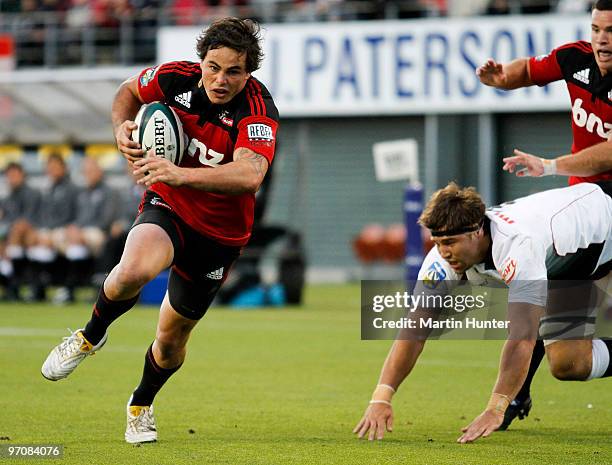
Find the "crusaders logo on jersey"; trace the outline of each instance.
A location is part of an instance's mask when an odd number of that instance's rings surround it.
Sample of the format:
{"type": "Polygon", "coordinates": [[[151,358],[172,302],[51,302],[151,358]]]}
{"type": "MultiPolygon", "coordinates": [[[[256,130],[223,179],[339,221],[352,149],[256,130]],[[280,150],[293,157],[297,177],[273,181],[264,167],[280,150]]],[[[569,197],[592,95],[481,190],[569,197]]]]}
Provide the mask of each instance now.
{"type": "Polygon", "coordinates": [[[149,68],[142,74],[140,78],[140,82],[141,86],[146,87],[151,81],[154,77],[158,68],[157,66],[149,68]]]}
{"type": "Polygon", "coordinates": [[[515,259],[508,258],[502,266],[500,273],[502,279],[508,286],[514,278],[516,274],[517,262],[515,259]]]}

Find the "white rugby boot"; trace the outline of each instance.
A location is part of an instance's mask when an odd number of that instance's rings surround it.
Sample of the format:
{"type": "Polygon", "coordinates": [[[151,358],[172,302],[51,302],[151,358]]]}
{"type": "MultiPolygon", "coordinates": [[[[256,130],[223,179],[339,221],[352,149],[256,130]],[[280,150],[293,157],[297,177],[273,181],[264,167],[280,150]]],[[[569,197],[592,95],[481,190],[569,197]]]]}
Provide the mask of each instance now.
{"type": "Polygon", "coordinates": [[[157,439],[157,434],[153,410],[153,406],[130,406],[131,396],[127,406],[127,425],[125,435],[125,441],[131,444],[151,442],[155,442],[157,439]]]}
{"type": "Polygon", "coordinates": [[[105,334],[101,341],[95,346],[86,340],[82,333],[83,329],[78,329],[69,336],[63,338],[63,342],[61,343],[52,350],[43,364],[41,370],[42,375],[48,380],[55,381],[65,378],[89,355],[93,355],[107,342],[107,334],[105,334]]]}

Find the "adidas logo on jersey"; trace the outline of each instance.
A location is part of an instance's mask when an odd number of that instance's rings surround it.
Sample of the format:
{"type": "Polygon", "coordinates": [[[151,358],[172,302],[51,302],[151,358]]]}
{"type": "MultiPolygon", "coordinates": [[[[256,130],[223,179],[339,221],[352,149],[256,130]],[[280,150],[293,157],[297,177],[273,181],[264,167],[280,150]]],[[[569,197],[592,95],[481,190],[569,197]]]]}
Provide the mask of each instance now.
{"type": "Polygon", "coordinates": [[[573,78],[585,84],[589,84],[590,80],[589,79],[590,69],[587,68],[582,70],[575,73],[574,72],[573,78]]]}
{"type": "Polygon", "coordinates": [[[206,277],[213,280],[219,280],[223,279],[223,275],[224,267],[222,267],[218,269],[213,271],[206,274],[206,277]]]}
{"type": "Polygon", "coordinates": [[[191,100],[192,93],[193,92],[190,91],[183,93],[176,96],[175,97],[176,102],[186,107],[186,108],[190,108],[191,106],[190,100],[191,100]]]}

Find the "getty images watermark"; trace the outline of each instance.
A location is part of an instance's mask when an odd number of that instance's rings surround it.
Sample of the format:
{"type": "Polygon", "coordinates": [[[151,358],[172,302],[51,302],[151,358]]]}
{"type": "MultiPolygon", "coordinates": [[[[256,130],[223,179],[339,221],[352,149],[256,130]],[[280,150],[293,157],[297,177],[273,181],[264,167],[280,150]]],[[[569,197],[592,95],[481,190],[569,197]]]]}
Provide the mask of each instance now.
{"type": "Polygon", "coordinates": [[[466,281],[446,282],[444,286],[432,286],[431,282],[416,281],[411,283],[387,281],[362,281],[361,294],[361,339],[506,339],[514,333],[523,337],[528,334],[550,339],[583,339],[595,336],[606,337],[612,334],[612,302],[607,292],[598,288],[588,281],[574,282],[557,282],[553,290],[546,281],[520,283],[518,294],[510,295],[507,287],[503,283],[485,282],[477,286],[466,281]],[[508,301],[521,296],[521,292],[529,298],[540,303],[539,309],[532,306],[509,312],[508,301]],[[533,318],[525,318],[525,311],[541,311],[539,328],[531,328],[526,325],[533,325],[533,318]]]}

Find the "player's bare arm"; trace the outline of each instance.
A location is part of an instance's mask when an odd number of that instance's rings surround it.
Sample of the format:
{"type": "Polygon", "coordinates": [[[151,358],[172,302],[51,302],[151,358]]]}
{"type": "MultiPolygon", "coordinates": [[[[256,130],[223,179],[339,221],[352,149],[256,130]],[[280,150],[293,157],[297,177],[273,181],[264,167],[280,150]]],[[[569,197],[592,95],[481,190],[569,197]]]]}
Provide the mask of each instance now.
{"type": "Polygon", "coordinates": [[[490,399],[485,410],[468,425],[462,429],[463,434],[458,438],[457,443],[471,443],[481,437],[487,437],[499,427],[503,421],[505,411],[520,389],[526,378],[537,334],[539,318],[543,315],[543,308],[535,305],[524,303],[508,303],[508,316],[510,323],[510,333],[502,352],[498,377],[490,399]]]}
{"type": "Polygon", "coordinates": [[[476,70],[476,74],[481,82],[488,86],[506,90],[510,90],[533,85],[534,83],[531,79],[529,69],[529,58],[518,58],[506,64],[499,63],[490,58],[476,70]]]}
{"type": "Polygon", "coordinates": [[[251,178],[253,178],[254,182],[257,186],[256,191],[263,181],[269,167],[268,161],[264,156],[257,153],[250,149],[242,147],[240,147],[235,150],[233,155],[234,163],[239,163],[251,170],[251,178]]]}
{"type": "Polygon", "coordinates": [[[391,404],[391,398],[402,382],[412,370],[425,344],[425,340],[401,340],[397,339],[394,343],[384,363],[377,387],[374,392],[371,400],[362,418],[355,427],[353,431],[360,439],[368,435],[368,440],[382,440],[386,431],[391,432],[393,425],[393,412],[391,404]]]}
{"type": "Polygon", "coordinates": [[[569,176],[591,176],[608,171],[612,170],[612,141],[605,141],[580,151],[575,154],[571,154],[560,156],[554,159],[547,159],[515,149],[514,156],[503,158],[504,164],[503,169],[520,177],[528,176],[535,177],[543,176],[549,174],[553,174],[569,176]]]}
{"type": "Polygon", "coordinates": [[[156,157],[151,153],[147,157],[134,162],[134,175],[139,177],[138,183],[150,186],[158,182],[162,182],[174,187],[185,186],[216,193],[232,194],[255,193],[259,188],[268,170],[268,162],[265,157],[247,148],[242,147],[235,150],[232,162],[212,168],[190,168],[178,167],[165,158],[156,157]]]}
{"type": "Polygon", "coordinates": [[[128,161],[133,162],[141,158],[145,154],[139,144],[133,141],[131,137],[132,130],[138,128],[133,119],[143,103],[140,97],[137,84],[138,76],[134,76],[122,83],[115,95],[112,106],[111,115],[111,120],[118,149],[128,161]]]}

